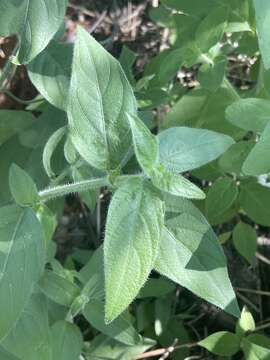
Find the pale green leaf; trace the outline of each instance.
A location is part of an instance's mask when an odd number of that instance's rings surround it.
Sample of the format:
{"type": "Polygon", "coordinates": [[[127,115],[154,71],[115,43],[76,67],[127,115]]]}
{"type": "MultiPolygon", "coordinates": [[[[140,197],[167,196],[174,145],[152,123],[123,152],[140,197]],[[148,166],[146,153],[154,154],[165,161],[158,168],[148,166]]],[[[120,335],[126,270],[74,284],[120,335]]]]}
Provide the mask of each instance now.
{"type": "MultiPolygon", "coordinates": [[[[226,260],[221,247],[215,234],[198,209],[192,203],[185,199],[179,200],[182,205],[177,211],[180,215],[173,217],[167,221],[163,231],[160,250],[157,261],[154,268],[163,275],[177,283],[187,288],[198,296],[221,308],[235,316],[239,316],[239,311],[233,290],[228,275],[226,267],[226,260]]],[[[174,208],[166,208],[170,211],[174,208]]]]}
{"type": "Polygon", "coordinates": [[[251,264],[254,262],[256,250],[257,248],[257,236],[256,232],[254,228],[247,224],[242,222],[239,222],[235,227],[233,231],[233,242],[235,247],[240,254],[251,264]]]}
{"type": "Polygon", "coordinates": [[[82,351],[83,343],[83,338],[79,328],[75,324],[62,320],[62,321],[55,322],[51,328],[52,342],[52,351],[53,355],[52,360],[78,360],[82,351]]]}
{"type": "Polygon", "coordinates": [[[38,284],[41,290],[48,298],[57,303],[64,306],[69,307],[72,303],[75,298],[79,295],[80,291],[79,287],[75,284],[57,273],[50,270],[46,270],[40,280],[38,284]]]}
{"type": "Polygon", "coordinates": [[[269,26],[270,20],[270,4],[268,0],[253,0],[256,16],[256,23],[259,45],[261,53],[265,68],[268,69],[270,68],[270,47],[269,38],[270,24],[269,26]]]}
{"type": "Polygon", "coordinates": [[[43,360],[52,360],[51,341],[49,325],[47,304],[43,296],[39,294],[34,294],[23,311],[16,325],[6,338],[3,340],[2,345],[5,349],[15,355],[21,360],[34,360],[38,359],[43,360]]]}
{"type": "Polygon", "coordinates": [[[44,148],[43,153],[43,158],[42,156],[43,164],[44,168],[48,176],[48,177],[52,178],[56,176],[52,168],[51,162],[53,154],[64,136],[66,134],[67,130],[66,126],[64,126],[55,131],[48,140],[44,148]]]}
{"type": "Polygon", "coordinates": [[[67,4],[67,0],[11,0],[2,0],[0,4],[0,21],[1,25],[0,34],[2,36],[8,36],[12,34],[18,34],[20,45],[18,52],[16,61],[19,63],[28,63],[45,48],[56,33],[60,27],[63,21],[67,4]]]}
{"type": "Polygon", "coordinates": [[[266,126],[258,142],[250,152],[243,165],[243,170],[244,174],[252,176],[258,176],[256,175],[266,174],[270,172],[270,162],[269,158],[270,150],[270,121],[266,126]]]}
{"type": "Polygon", "coordinates": [[[249,338],[245,338],[243,339],[242,348],[245,355],[245,359],[248,360],[269,360],[270,358],[270,351],[269,349],[256,344],[250,341],[249,342],[249,338]]]}
{"type": "Polygon", "coordinates": [[[236,334],[240,336],[244,336],[245,333],[255,331],[255,327],[256,327],[254,319],[251,313],[245,305],[242,310],[240,319],[238,319],[236,326],[236,334]]]}
{"type": "Polygon", "coordinates": [[[214,60],[214,64],[205,64],[200,67],[198,74],[198,82],[199,80],[201,86],[206,89],[210,91],[216,91],[219,87],[223,81],[225,73],[225,70],[227,62],[226,58],[222,57],[218,57],[214,60]]]}
{"type": "Polygon", "coordinates": [[[46,100],[56,107],[62,110],[66,110],[67,101],[70,82],[71,74],[71,69],[73,48],[71,44],[59,43],[52,41],[27,67],[30,79],[39,92],[43,95],[46,100]]]}
{"type": "Polygon", "coordinates": [[[0,326],[0,339],[7,335],[9,331],[13,328],[29,300],[34,287],[40,277],[44,267],[45,259],[45,240],[43,236],[42,228],[33,211],[28,208],[22,209],[16,206],[7,206],[0,209],[0,270],[0,300],[2,312],[0,326]]]}
{"type": "Polygon", "coordinates": [[[238,336],[233,333],[225,331],[221,331],[221,332],[214,333],[198,343],[198,344],[214,354],[221,356],[231,356],[237,353],[240,349],[240,340],[238,336]]]}
{"type": "Polygon", "coordinates": [[[77,150],[84,159],[91,165],[97,168],[106,170],[113,169],[126,162],[131,144],[131,135],[126,113],[136,114],[136,101],[131,88],[119,63],[97,42],[82,28],[78,27],[73,59],[71,83],[67,110],[72,140],[77,150]]]}
{"type": "Polygon", "coordinates": [[[38,192],[36,185],[28,173],[15,164],[12,164],[9,174],[9,184],[11,193],[14,199],[18,204],[23,206],[28,205],[32,205],[36,203],[39,199],[38,192]]]}
{"type": "Polygon", "coordinates": [[[265,99],[251,98],[247,98],[245,99],[241,99],[233,103],[227,107],[226,112],[226,118],[229,122],[238,127],[242,129],[247,131],[262,132],[270,119],[270,101],[265,99]]]}
{"type": "Polygon", "coordinates": [[[104,304],[95,300],[90,301],[83,311],[84,316],[89,322],[92,326],[104,334],[118,341],[127,345],[135,345],[141,342],[141,338],[140,336],[130,322],[122,315],[120,316],[109,324],[106,324],[104,320],[104,304]]]}
{"type": "Polygon", "coordinates": [[[160,237],[163,220],[163,204],[159,197],[149,183],[140,179],[134,178],[126,182],[116,191],[110,204],[107,219],[104,247],[105,283],[106,297],[105,314],[107,322],[111,321],[119,315],[130,304],[146,281],[148,276],[154,265],[157,255],[160,241],[160,237]]]}
{"type": "Polygon", "coordinates": [[[152,170],[151,180],[154,186],[163,191],[171,194],[176,196],[180,196],[185,198],[196,199],[204,199],[205,195],[203,191],[183,176],[170,172],[162,165],[152,170]]]}
{"type": "Polygon", "coordinates": [[[169,170],[177,172],[182,172],[200,167],[207,163],[212,161],[218,157],[230,147],[234,143],[233,139],[226,135],[203,129],[196,129],[184,127],[174,127],[167,130],[163,131],[158,135],[160,162],[166,166],[169,170]]]}
{"type": "Polygon", "coordinates": [[[132,116],[128,116],[129,123],[131,127],[133,141],[136,157],[140,165],[147,175],[151,177],[152,171],[154,167],[158,164],[158,145],[156,137],[152,135],[150,131],[143,123],[138,117],[132,116]]]}

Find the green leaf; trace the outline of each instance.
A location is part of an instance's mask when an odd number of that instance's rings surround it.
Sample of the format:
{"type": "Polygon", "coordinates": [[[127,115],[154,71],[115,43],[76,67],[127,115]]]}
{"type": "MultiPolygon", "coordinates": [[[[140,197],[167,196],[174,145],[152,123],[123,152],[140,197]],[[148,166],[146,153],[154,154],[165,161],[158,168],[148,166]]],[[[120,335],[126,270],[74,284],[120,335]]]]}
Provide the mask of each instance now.
{"type": "Polygon", "coordinates": [[[42,292],[50,299],[58,304],[68,307],[72,304],[73,300],[79,295],[80,291],[79,287],[72,282],[56,273],[50,270],[46,270],[38,284],[42,292]]]}
{"type": "Polygon", "coordinates": [[[236,334],[242,337],[246,333],[255,331],[255,327],[256,327],[254,319],[251,313],[245,305],[242,310],[240,319],[238,319],[236,326],[236,334]]]}
{"type": "Polygon", "coordinates": [[[1,289],[0,296],[1,310],[2,312],[0,326],[0,339],[6,336],[14,326],[30,298],[34,286],[40,277],[44,267],[45,257],[45,242],[41,225],[32,210],[28,208],[22,209],[16,206],[7,206],[0,209],[0,246],[1,250],[0,255],[0,283],[1,289]]]}
{"type": "Polygon", "coordinates": [[[154,186],[161,190],[176,196],[180,196],[185,198],[196,199],[204,199],[205,195],[203,191],[191,182],[182,176],[169,172],[162,164],[152,171],[151,179],[154,186]]]}
{"type": "Polygon", "coordinates": [[[8,36],[15,33],[18,35],[20,44],[16,61],[21,64],[29,62],[43,50],[59,29],[63,21],[67,4],[67,0],[43,0],[39,1],[31,0],[14,0],[16,1],[2,0],[0,6],[0,21],[1,25],[0,34],[2,36],[8,36]]]}
{"type": "Polygon", "coordinates": [[[227,62],[226,58],[222,57],[217,57],[212,65],[210,64],[205,64],[200,67],[198,75],[198,82],[199,80],[201,86],[206,89],[213,92],[217,90],[219,88],[223,81],[225,73],[225,69],[227,64],[227,62]]]}
{"type": "Polygon", "coordinates": [[[231,356],[237,353],[240,349],[240,340],[237,335],[233,333],[225,331],[221,331],[223,332],[218,332],[211,335],[206,338],[198,343],[198,344],[214,354],[221,356],[231,356]]]}
{"type": "Polygon", "coordinates": [[[219,167],[225,172],[229,173],[233,173],[237,175],[243,175],[242,166],[247,157],[254,145],[253,142],[249,141],[241,141],[232,145],[220,158],[218,162],[219,167]]]}
{"type": "Polygon", "coordinates": [[[37,202],[39,198],[38,191],[36,185],[30,176],[25,171],[15,164],[12,164],[9,174],[9,182],[11,193],[14,199],[18,204],[23,206],[28,205],[33,205],[37,202]]]}
{"type": "Polygon", "coordinates": [[[206,213],[208,219],[209,219],[210,223],[215,224],[218,219],[232,206],[236,199],[238,195],[238,188],[234,180],[226,177],[227,178],[221,178],[215,181],[214,183],[210,188],[207,194],[205,205],[206,213]]]}
{"type": "Polygon", "coordinates": [[[228,12],[228,8],[223,6],[214,7],[208,14],[200,23],[196,31],[195,38],[197,45],[203,53],[208,52],[210,48],[217,44],[221,39],[224,32],[227,24],[228,12]]]}
{"type": "Polygon", "coordinates": [[[48,177],[52,178],[56,176],[53,170],[51,165],[51,161],[53,156],[53,154],[67,131],[67,130],[66,126],[64,126],[55,131],[48,140],[44,148],[42,160],[43,160],[43,165],[48,177]]]}
{"type": "Polygon", "coordinates": [[[85,308],[83,312],[84,316],[89,322],[92,326],[104,334],[118,341],[127,345],[135,345],[140,343],[141,339],[140,335],[136,331],[129,321],[122,315],[109,324],[105,324],[104,317],[104,304],[100,302],[93,300],[88,303],[85,308]]]}
{"type": "Polygon", "coordinates": [[[258,142],[250,152],[243,165],[243,170],[244,174],[252,176],[258,176],[256,175],[266,174],[270,172],[270,162],[269,158],[270,150],[270,123],[268,123],[265,128],[258,142]]]}
{"type": "Polygon", "coordinates": [[[270,119],[270,101],[265,99],[251,98],[241,99],[228,106],[226,110],[226,119],[234,125],[242,129],[247,131],[262,132],[270,119]]]}
{"type": "Polygon", "coordinates": [[[71,83],[67,110],[72,140],[77,150],[84,159],[91,165],[97,168],[105,170],[113,169],[126,162],[131,143],[131,136],[126,113],[135,114],[137,105],[133,92],[129,84],[119,63],[99,44],[82,28],[78,27],[73,59],[71,83]]]}
{"type": "Polygon", "coordinates": [[[251,182],[247,184],[242,184],[240,188],[240,192],[239,201],[241,206],[248,216],[255,222],[261,225],[270,226],[270,219],[269,215],[270,209],[270,188],[260,185],[261,184],[251,182]]]}
{"type": "Polygon", "coordinates": [[[128,180],[116,191],[110,204],[107,219],[104,248],[105,284],[106,300],[105,311],[106,321],[109,322],[115,318],[130,304],[146,281],[148,276],[154,265],[157,256],[164,213],[163,204],[153,188],[145,181],[136,178],[128,180]],[[125,232],[128,227],[129,231],[125,232]]]}
{"type": "Polygon", "coordinates": [[[124,71],[129,82],[133,85],[135,84],[135,80],[133,74],[132,69],[137,57],[137,54],[130,49],[125,45],[124,44],[119,58],[119,61],[124,71]]]}
{"type": "Polygon", "coordinates": [[[47,304],[44,298],[41,294],[34,294],[23,311],[16,325],[6,338],[2,341],[1,345],[8,351],[19,358],[21,360],[34,360],[38,359],[43,360],[51,360],[51,341],[49,325],[47,304]]]}
{"type": "Polygon", "coordinates": [[[203,129],[195,129],[184,127],[174,127],[161,132],[158,136],[160,161],[164,165],[170,170],[176,172],[183,172],[200,167],[207,163],[212,161],[218,157],[230,147],[234,143],[233,139],[228,136],[203,129]]]}
{"type": "Polygon", "coordinates": [[[3,144],[12,137],[17,134],[26,129],[32,125],[35,119],[33,115],[30,112],[17,110],[0,110],[0,146],[3,144]]]}
{"type": "MultiPolygon", "coordinates": [[[[155,268],[158,272],[179,284],[187,288],[198,296],[221,308],[235,316],[239,316],[239,310],[226,268],[226,260],[221,247],[215,234],[198,209],[187,200],[183,199],[181,214],[167,220],[166,225],[163,230],[160,250],[155,268]]],[[[166,207],[169,211],[171,209],[166,207]]]]}
{"type": "Polygon", "coordinates": [[[52,342],[52,351],[53,355],[52,360],[78,360],[80,356],[82,350],[83,344],[83,338],[81,333],[79,329],[75,324],[62,320],[62,321],[55,322],[51,328],[52,342]]]}
{"type": "Polygon", "coordinates": [[[138,117],[133,116],[128,116],[129,123],[131,127],[133,141],[136,157],[140,165],[146,174],[151,177],[152,171],[154,167],[158,165],[158,145],[156,137],[152,135],[150,131],[143,123],[138,117]]]}
{"type": "Polygon", "coordinates": [[[240,254],[251,264],[253,264],[257,247],[257,236],[256,232],[253,227],[249,225],[242,222],[239,222],[235,227],[233,231],[233,242],[235,247],[240,254]]]}
{"type": "Polygon", "coordinates": [[[166,279],[162,277],[158,278],[160,279],[153,278],[149,278],[146,283],[144,287],[142,288],[137,297],[140,298],[157,297],[155,298],[163,297],[169,293],[173,292],[176,288],[174,284],[166,279]]]}
{"type": "Polygon", "coordinates": [[[268,35],[270,30],[270,24],[269,26],[270,18],[270,5],[268,0],[253,0],[256,16],[256,23],[257,33],[259,44],[260,49],[264,65],[267,70],[270,68],[270,47],[268,35]]]}
{"type": "Polygon", "coordinates": [[[245,355],[245,359],[248,360],[269,360],[270,358],[270,350],[266,348],[256,344],[249,341],[250,340],[245,338],[243,339],[242,348],[245,355]]]}
{"type": "Polygon", "coordinates": [[[52,41],[27,67],[30,79],[34,85],[46,100],[56,107],[62,110],[66,110],[68,94],[70,82],[73,47],[71,44],[59,43],[52,41]]]}
{"type": "Polygon", "coordinates": [[[6,351],[6,350],[1,347],[0,348],[0,353],[1,359],[6,360],[22,360],[20,359],[17,357],[16,357],[10,353],[6,351]]]}

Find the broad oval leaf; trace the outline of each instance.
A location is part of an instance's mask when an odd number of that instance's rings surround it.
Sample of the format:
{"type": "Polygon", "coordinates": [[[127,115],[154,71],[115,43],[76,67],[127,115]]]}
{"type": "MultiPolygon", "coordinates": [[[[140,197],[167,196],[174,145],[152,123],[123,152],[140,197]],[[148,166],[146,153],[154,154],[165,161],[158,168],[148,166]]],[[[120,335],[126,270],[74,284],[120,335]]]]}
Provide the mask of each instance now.
{"type": "Polygon", "coordinates": [[[106,322],[109,322],[116,318],[130,304],[146,281],[148,276],[154,265],[157,256],[160,240],[160,235],[163,222],[164,211],[162,202],[157,194],[150,184],[143,180],[134,178],[126,182],[116,191],[110,204],[107,219],[104,247],[105,287],[106,298],[105,311],[106,322]]]}
{"type": "Polygon", "coordinates": [[[78,28],[74,52],[70,90],[67,109],[72,140],[77,150],[84,159],[91,165],[97,168],[105,170],[113,169],[126,162],[131,145],[131,136],[126,113],[135,114],[137,105],[133,92],[119,63],[97,42],[82,28],[78,28]]]}
{"type": "Polygon", "coordinates": [[[32,210],[28,208],[22,209],[16,206],[7,206],[0,209],[0,300],[2,312],[0,326],[0,339],[6,336],[14,326],[30,298],[34,286],[37,282],[43,270],[45,261],[45,241],[41,225],[32,210]]]}
{"type": "Polygon", "coordinates": [[[229,122],[238,127],[242,129],[247,131],[262,132],[270,119],[270,101],[265,99],[251,98],[247,98],[245,99],[241,99],[233,103],[227,107],[226,112],[226,118],[229,122]]]}
{"type": "Polygon", "coordinates": [[[62,320],[64,321],[59,321],[53,324],[51,328],[52,340],[52,354],[53,352],[52,360],[79,360],[83,345],[83,340],[81,332],[79,328],[75,324],[62,320]]]}
{"type": "Polygon", "coordinates": [[[233,242],[235,247],[241,256],[242,255],[251,265],[254,261],[257,247],[257,235],[255,229],[249,225],[240,221],[235,227],[233,231],[233,242]]]}
{"type": "Polygon", "coordinates": [[[73,48],[72,44],[59,43],[52,41],[27,67],[29,76],[33,84],[49,103],[62,110],[66,110],[67,101],[71,75],[71,71],[73,48]]]}
{"type": "Polygon", "coordinates": [[[245,355],[245,359],[248,360],[269,360],[270,358],[270,351],[269,349],[262,346],[256,344],[249,340],[252,340],[248,337],[243,339],[242,348],[245,355]]]}
{"type": "Polygon", "coordinates": [[[226,331],[222,331],[220,332],[214,333],[198,343],[198,345],[199,345],[205,348],[209,351],[217,355],[222,356],[231,356],[238,352],[240,349],[240,339],[236,334],[226,331]]]}
{"type": "Polygon", "coordinates": [[[261,185],[257,183],[253,183],[245,184],[241,185],[240,192],[239,201],[241,206],[248,216],[255,222],[261,225],[270,226],[270,218],[269,214],[270,210],[270,188],[261,185]]]}
{"type": "Polygon", "coordinates": [[[159,142],[159,150],[160,162],[164,164],[168,169],[177,172],[183,172],[200,167],[207,163],[212,161],[218,157],[223,153],[234,143],[233,139],[226,135],[203,129],[198,129],[183,127],[174,127],[161,132],[158,136],[159,142]]]}
{"type": "Polygon", "coordinates": [[[211,224],[216,224],[216,222],[233,204],[237,198],[238,194],[238,188],[235,181],[233,179],[225,177],[226,178],[221,178],[215,181],[213,185],[210,188],[207,194],[205,205],[206,215],[211,224]]]}
{"type": "Polygon", "coordinates": [[[124,344],[128,345],[133,346],[141,342],[141,338],[140,336],[130,322],[122,315],[109,324],[105,324],[104,317],[104,304],[101,302],[95,300],[91,301],[91,299],[83,311],[84,316],[89,322],[92,326],[104,334],[124,344]]]}
{"type": "Polygon", "coordinates": [[[226,260],[221,247],[216,236],[211,228],[198,209],[187,200],[182,199],[183,205],[181,215],[176,216],[168,220],[163,229],[160,250],[155,266],[157,271],[175,282],[187,288],[198,296],[219,307],[229,313],[235,316],[239,316],[239,310],[233,289],[230,282],[226,266],[226,260]]]}
{"type": "Polygon", "coordinates": [[[60,27],[63,21],[67,4],[67,0],[2,0],[0,4],[0,21],[1,25],[0,32],[0,36],[8,36],[15,33],[19,36],[20,44],[17,56],[17,62],[21,64],[29,62],[45,48],[56,33],[60,27]]]}
{"type": "Polygon", "coordinates": [[[38,359],[43,360],[52,360],[51,337],[49,325],[47,304],[45,299],[42,294],[34,294],[23,311],[15,327],[3,341],[2,346],[8,351],[19,358],[21,360],[34,360],[38,359]]]}

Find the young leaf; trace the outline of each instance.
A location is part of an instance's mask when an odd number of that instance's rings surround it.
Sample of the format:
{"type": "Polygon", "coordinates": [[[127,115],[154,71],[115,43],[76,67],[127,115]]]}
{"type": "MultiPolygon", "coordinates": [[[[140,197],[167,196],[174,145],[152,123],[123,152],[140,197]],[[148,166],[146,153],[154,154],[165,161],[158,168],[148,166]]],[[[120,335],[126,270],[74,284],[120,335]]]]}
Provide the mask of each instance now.
{"type": "Polygon", "coordinates": [[[205,64],[200,67],[198,75],[198,82],[199,80],[201,86],[206,89],[210,91],[215,91],[219,88],[223,81],[225,73],[225,70],[227,62],[226,58],[222,57],[217,57],[214,61],[213,65],[211,64],[205,64]]]}
{"type": "Polygon", "coordinates": [[[109,324],[105,324],[104,319],[104,304],[100,302],[93,300],[94,301],[90,301],[86,306],[83,312],[84,316],[89,322],[92,326],[104,334],[124,344],[132,346],[137,344],[140,342],[141,338],[129,321],[122,315],[109,324]]]}
{"type": "Polygon", "coordinates": [[[254,331],[256,326],[255,323],[254,319],[251,313],[245,305],[244,308],[242,310],[240,319],[238,319],[236,326],[236,334],[242,337],[245,333],[254,331]]]}
{"type": "Polygon", "coordinates": [[[196,199],[204,199],[205,195],[203,191],[191,182],[182,176],[170,172],[162,165],[160,165],[152,171],[151,180],[154,186],[163,191],[171,194],[176,196],[180,196],[185,198],[196,199]]]}
{"type": "Polygon", "coordinates": [[[240,349],[240,340],[238,336],[233,333],[225,331],[221,331],[223,332],[218,332],[211,335],[206,338],[198,343],[198,344],[214,354],[221,356],[232,356],[237,353],[240,349]]]}
{"type": "Polygon", "coordinates": [[[47,101],[56,107],[62,110],[66,110],[67,101],[70,82],[73,47],[71,44],[59,43],[52,41],[27,67],[30,79],[34,85],[47,101]]]}
{"type": "Polygon", "coordinates": [[[83,28],[78,28],[73,58],[71,82],[67,110],[72,140],[77,150],[80,154],[90,165],[103,170],[115,169],[126,161],[131,144],[131,136],[126,113],[136,114],[136,101],[131,88],[119,63],[97,42],[83,28]]]}
{"type": "Polygon", "coordinates": [[[198,168],[212,161],[218,157],[230,147],[234,143],[233,139],[226,135],[203,129],[196,129],[184,127],[174,127],[161,132],[158,136],[159,144],[159,150],[160,162],[165,165],[166,168],[177,173],[198,168]]]}
{"type": "Polygon", "coordinates": [[[16,206],[7,206],[0,209],[0,236],[1,240],[0,245],[1,250],[0,255],[0,283],[1,289],[0,296],[0,300],[2,312],[0,326],[0,339],[6,336],[14,326],[30,298],[34,286],[40,277],[44,267],[45,259],[45,243],[42,228],[33,211],[29,208],[20,208],[16,206]]]}
{"type": "Polygon", "coordinates": [[[242,222],[239,222],[235,227],[233,231],[233,242],[235,247],[240,254],[241,254],[251,265],[254,261],[257,245],[257,236],[256,232],[253,227],[249,225],[242,222]]]}
{"type": "Polygon", "coordinates": [[[15,33],[19,36],[20,47],[19,48],[16,61],[21,64],[24,64],[29,62],[43,50],[59,29],[63,21],[67,4],[67,0],[42,0],[38,1],[34,0],[22,0],[18,1],[2,0],[0,4],[0,21],[1,25],[0,32],[0,36],[8,36],[15,33]]]}
{"type": "Polygon", "coordinates": [[[76,325],[66,321],[61,321],[55,322],[51,328],[52,342],[52,360],[78,360],[82,351],[83,344],[83,340],[82,335],[80,329],[76,325]]]}
{"type": "Polygon", "coordinates": [[[270,101],[265,99],[249,98],[241,99],[233,103],[227,107],[226,112],[226,119],[234,125],[242,129],[247,131],[262,132],[270,119],[270,101]]]}
{"type": "Polygon", "coordinates": [[[242,349],[245,355],[245,359],[248,360],[269,360],[270,358],[270,351],[269,349],[256,344],[250,341],[249,342],[249,338],[244,338],[243,341],[242,345],[242,349]]]}
{"type": "Polygon", "coordinates": [[[12,331],[8,335],[0,344],[9,352],[16,356],[21,360],[34,360],[38,359],[45,360],[51,360],[52,353],[51,350],[51,337],[48,318],[48,310],[46,301],[42,294],[35,293],[31,298],[12,331]]]}
{"type": "Polygon", "coordinates": [[[270,150],[270,121],[266,126],[258,142],[250,152],[243,165],[243,170],[244,174],[252,176],[258,176],[256,175],[266,174],[270,172],[270,162],[269,158],[270,150]]]}
{"type": "Polygon", "coordinates": [[[255,222],[261,225],[270,226],[270,219],[269,215],[270,209],[270,188],[260,185],[261,184],[251,182],[246,184],[241,185],[240,189],[240,193],[239,200],[241,206],[248,216],[255,222]]]}
{"type": "Polygon", "coordinates": [[[131,127],[134,147],[137,160],[144,171],[150,178],[154,167],[158,164],[158,145],[156,137],[152,135],[150,131],[143,123],[138,117],[133,116],[128,116],[129,123],[131,127]]]}
{"type": "Polygon", "coordinates": [[[270,46],[268,38],[268,36],[270,29],[270,24],[269,26],[270,18],[270,5],[268,0],[253,0],[256,16],[256,23],[259,45],[263,61],[266,70],[270,68],[270,46]]]}
{"type": "Polygon", "coordinates": [[[163,229],[160,250],[155,266],[157,271],[175,282],[189,289],[197,295],[230,313],[235,316],[239,316],[239,310],[226,268],[226,260],[221,247],[213,231],[200,212],[192,204],[185,200],[183,204],[188,204],[183,209],[183,213],[167,221],[166,225],[163,229]]]}
{"type": "Polygon", "coordinates": [[[53,170],[51,165],[51,161],[53,154],[57,147],[60,142],[67,131],[67,130],[66,126],[64,126],[55,131],[48,140],[44,148],[42,160],[43,160],[43,165],[48,177],[52,178],[56,176],[53,170]]]}
{"type": "Polygon", "coordinates": [[[227,178],[221,178],[216,181],[210,188],[207,194],[206,201],[205,205],[207,218],[209,219],[210,223],[215,224],[216,220],[227,210],[232,206],[238,195],[238,188],[234,180],[226,177],[227,178]]]}
{"type": "Polygon", "coordinates": [[[38,191],[34,182],[32,179],[25,171],[15,164],[12,164],[9,174],[9,180],[10,190],[12,195],[14,199],[18,204],[23,206],[28,205],[33,205],[39,200],[38,191]]]}
{"type": "Polygon", "coordinates": [[[164,211],[162,202],[150,184],[140,179],[135,178],[127,181],[116,191],[110,204],[107,219],[104,246],[105,286],[106,297],[105,312],[106,321],[109,322],[116,318],[130,304],[146,281],[148,276],[154,265],[157,256],[160,240],[160,235],[163,222],[164,211]]]}

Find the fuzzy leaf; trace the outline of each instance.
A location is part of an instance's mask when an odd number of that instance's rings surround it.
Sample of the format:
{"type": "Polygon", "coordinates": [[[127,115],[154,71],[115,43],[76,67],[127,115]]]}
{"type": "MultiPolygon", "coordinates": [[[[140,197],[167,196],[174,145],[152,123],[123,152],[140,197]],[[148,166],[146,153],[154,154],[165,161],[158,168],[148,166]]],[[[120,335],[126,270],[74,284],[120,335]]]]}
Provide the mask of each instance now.
{"type": "Polygon", "coordinates": [[[7,206],[0,209],[0,270],[0,300],[2,312],[0,326],[0,339],[2,339],[14,326],[30,298],[33,289],[43,270],[45,261],[45,241],[43,237],[43,232],[40,224],[33,211],[28,208],[22,209],[16,206],[7,206]]]}
{"type": "Polygon", "coordinates": [[[109,322],[116,318],[130,304],[146,281],[148,276],[154,265],[157,256],[160,240],[160,235],[163,222],[163,204],[153,188],[147,182],[140,179],[130,179],[119,188],[114,195],[109,208],[106,227],[104,247],[105,283],[106,300],[105,309],[105,313],[106,321],[109,322]]]}
{"type": "Polygon", "coordinates": [[[23,64],[27,63],[40,53],[48,44],[60,27],[63,21],[67,4],[67,0],[2,0],[0,4],[0,21],[1,25],[0,32],[0,36],[8,36],[15,33],[19,36],[20,46],[17,55],[16,62],[23,64]]]}
{"type": "Polygon", "coordinates": [[[136,114],[136,101],[131,88],[119,63],[97,42],[82,28],[78,27],[73,59],[71,83],[67,110],[72,140],[77,150],[80,154],[90,165],[103,170],[113,169],[126,162],[131,144],[131,136],[126,113],[136,114]]]}

